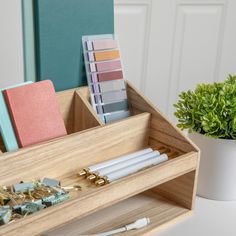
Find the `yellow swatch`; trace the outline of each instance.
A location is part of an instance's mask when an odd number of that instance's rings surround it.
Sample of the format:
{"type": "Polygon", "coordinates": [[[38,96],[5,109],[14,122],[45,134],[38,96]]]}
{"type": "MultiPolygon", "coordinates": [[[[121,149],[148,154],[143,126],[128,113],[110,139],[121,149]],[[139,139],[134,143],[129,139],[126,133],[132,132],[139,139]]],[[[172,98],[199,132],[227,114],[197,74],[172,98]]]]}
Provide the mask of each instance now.
{"type": "Polygon", "coordinates": [[[120,55],[118,50],[114,50],[116,51],[109,51],[97,52],[93,53],[95,54],[95,60],[97,61],[110,60],[120,58],[120,55]]]}

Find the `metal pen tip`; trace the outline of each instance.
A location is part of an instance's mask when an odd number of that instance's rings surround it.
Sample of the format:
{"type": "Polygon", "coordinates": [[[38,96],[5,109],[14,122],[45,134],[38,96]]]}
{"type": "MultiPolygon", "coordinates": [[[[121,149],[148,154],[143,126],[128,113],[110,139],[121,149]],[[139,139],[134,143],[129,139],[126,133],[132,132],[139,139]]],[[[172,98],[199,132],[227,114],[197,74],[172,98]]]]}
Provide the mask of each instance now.
{"type": "Polygon", "coordinates": [[[95,184],[98,186],[102,186],[106,184],[104,183],[106,183],[104,179],[100,179],[96,181],[95,180],[95,184]]]}
{"type": "Polygon", "coordinates": [[[89,169],[85,168],[83,169],[80,171],[79,171],[78,175],[79,177],[86,176],[88,175],[89,171],[89,169]]]}
{"type": "Polygon", "coordinates": [[[96,175],[92,174],[88,176],[87,179],[87,180],[92,181],[96,179],[98,177],[96,175]]]}
{"type": "Polygon", "coordinates": [[[78,175],[79,176],[81,177],[86,175],[87,174],[86,171],[83,170],[79,172],[78,175]]]}

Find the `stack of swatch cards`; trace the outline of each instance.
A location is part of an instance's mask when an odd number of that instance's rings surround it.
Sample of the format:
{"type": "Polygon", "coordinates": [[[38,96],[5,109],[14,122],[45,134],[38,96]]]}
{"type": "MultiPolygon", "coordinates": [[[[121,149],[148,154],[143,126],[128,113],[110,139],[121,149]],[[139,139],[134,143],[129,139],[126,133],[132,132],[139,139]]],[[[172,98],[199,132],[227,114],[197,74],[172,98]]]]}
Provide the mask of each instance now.
{"type": "Polygon", "coordinates": [[[118,41],[114,35],[110,34],[108,35],[99,35],[83,36],[82,40],[87,79],[90,92],[91,103],[93,107],[102,120],[107,123],[125,118],[131,115],[130,114],[127,97],[126,86],[124,78],[124,74],[121,61],[119,48],[118,41]]]}

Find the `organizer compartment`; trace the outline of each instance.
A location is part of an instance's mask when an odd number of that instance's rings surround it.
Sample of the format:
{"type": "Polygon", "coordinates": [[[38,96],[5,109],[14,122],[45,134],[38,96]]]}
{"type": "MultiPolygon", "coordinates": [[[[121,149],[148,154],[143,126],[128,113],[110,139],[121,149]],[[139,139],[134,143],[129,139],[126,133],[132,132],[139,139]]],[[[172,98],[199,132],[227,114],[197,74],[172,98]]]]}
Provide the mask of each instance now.
{"type": "MultiPolygon", "coordinates": [[[[165,146],[177,151],[182,152],[189,152],[193,150],[199,151],[197,147],[188,139],[184,137],[182,133],[177,129],[175,127],[162,112],[155,107],[149,99],[148,99],[135,88],[130,82],[126,82],[127,88],[128,99],[130,108],[132,115],[131,117],[146,112],[150,113],[152,117],[150,122],[151,132],[149,141],[150,145],[159,146],[164,144],[165,146]]],[[[87,87],[83,87],[78,90],[83,101],[87,109],[93,109],[89,101],[89,91],[87,87]]],[[[104,125],[104,124],[94,110],[93,114],[100,123],[100,125],[104,125]]]]}
{"type": "MultiPolygon", "coordinates": [[[[63,186],[71,186],[75,184],[80,184],[83,190],[79,192],[74,192],[70,200],[48,208],[7,225],[0,226],[0,235],[39,235],[71,221],[85,217],[121,201],[130,202],[130,198],[139,198],[151,193],[151,199],[156,205],[156,209],[152,212],[145,203],[145,198],[141,209],[148,213],[153,214],[154,219],[162,218],[159,208],[164,209],[163,225],[179,217],[184,216],[192,210],[196,191],[196,179],[198,171],[199,157],[198,149],[169,122],[164,117],[149,101],[128,84],[129,100],[135,115],[124,120],[106,125],[101,124],[88,101],[88,93],[87,88],[81,88],[75,91],[71,90],[59,93],[60,105],[65,122],[70,135],[37,145],[21,149],[16,152],[6,153],[0,156],[0,185],[10,185],[23,180],[46,177],[60,179],[63,186]],[[148,146],[157,149],[164,146],[174,152],[174,156],[168,161],[136,173],[102,187],[98,187],[77,176],[77,172],[82,168],[131,152],[139,150],[148,146]],[[80,131],[87,127],[92,129],[80,131]],[[101,127],[90,128],[97,125],[101,127]],[[78,121],[83,121],[79,125],[78,121]]],[[[148,232],[163,224],[155,221],[143,233],[148,232]]],[[[114,220],[107,222],[115,226],[124,222],[114,220]]],[[[102,229],[107,229],[107,223],[102,229]]]]}
{"type": "MultiPolygon", "coordinates": [[[[85,89],[81,88],[82,89],[73,89],[60,92],[56,94],[60,109],[62,116],[63,117],[68,134],[71,134],[77,132],[94,127],[101,125],[103,123],[99,120],[94,111],[88,104],[86,97],[90,95],[86,93],[85,89]]],[[[6,152],[2,138],[0,136],[0,155],[4,152],[6,152]]]]}
{"type": "MultiPolygon", "coordinates": [[[[150,224],[145,228],[138,230],[134,230],[121,234],[125,236],[128,235],[148,235],[152,233],[157,232],[157,228],[161,229],[181,218],[189,215],[193,212],[182,205],[168,199],[169,198],[164,197],[157,193],[157,186],[151,189],[131,197],[104,209],[100,210],[81,219],[72,222],[66,225],[52,231],[44,234],[46,236],[61,236],[68,235],[72,236],[85,235],[93,235],[99,233],[105,232],[122,227],[127,224],[135,221],[141,218],[148,217],[150,220],[150,224]]],[[[195,175],[195,171],[193,171],[184,175],[185,180],[195,175]]],[[[172,181],[178,182],[181,177],[180,176],[172,181]]],[[[187,186],[191,188],[186,181],[187,186]]],[[[187,193],[187,189],[186,187],[185,193],[187,193]]]]}

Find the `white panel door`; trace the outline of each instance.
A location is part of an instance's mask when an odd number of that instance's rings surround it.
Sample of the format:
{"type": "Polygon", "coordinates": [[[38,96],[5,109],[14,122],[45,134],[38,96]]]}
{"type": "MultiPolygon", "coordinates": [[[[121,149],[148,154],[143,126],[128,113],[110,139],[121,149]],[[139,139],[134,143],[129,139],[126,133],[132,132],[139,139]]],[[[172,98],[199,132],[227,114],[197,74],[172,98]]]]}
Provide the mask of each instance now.
{"type": "Polygon", "coordinates": [[[137,86],[164,112],[173,118],[173,104],[178,100],[178,95],[181,91],[194,88],[197,83],[203,83],[224,80],[228,73],[236,74],[236,15],[234,14],[236,10],[236,0],[143,0],[115,0],[115,29],[120,38],[126,70],[126,78],[131,81],[137,86]]]}
{"type": "Polygon", "coordinates": [[[23,45],[22,28],[21,1],[19,0],[0,0],[0,88],[15,84],[20,83],[24,81],[24,73],[23,52],[23,45]]]}
{"type": "Polygon", "coordinates": [[[217,81],[219,77],[220,56],[221,54],[225,21],[226,0],[221,1],[207,1],[203,2],[195,1],[183,1],[177,6],[176,15],[175,30],[171,62],[170,87],[168,112],[170,116],[173,111],[172,104],[178,99],[178,95],[181,91],[191,89],[195,87],[196,83],[204,83],[217,81]]]}
{"type": "Polygon", "coordinates": [[[142,89],[145,83],[147,64],[148,62],[147,58],[148,54],[148,45],[150,32],[151,0],[134,0],[130,1],[124,0],[115,0],[115,31],[118,36],[120,44],[126,78],[134,84],[140,89],[142,89]]]}

